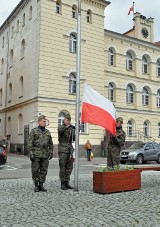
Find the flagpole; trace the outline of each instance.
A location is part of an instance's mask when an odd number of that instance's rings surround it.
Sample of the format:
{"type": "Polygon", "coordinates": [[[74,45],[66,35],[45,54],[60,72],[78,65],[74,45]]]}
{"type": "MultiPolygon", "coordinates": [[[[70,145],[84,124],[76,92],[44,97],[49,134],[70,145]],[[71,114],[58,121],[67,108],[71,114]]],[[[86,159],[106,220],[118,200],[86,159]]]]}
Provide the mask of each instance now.
{"type": "Polygon", "coordinates": [[[134,8],[135,2],[133,2],[133,22],[134,20],[134,11],[135,13],[134,8]]]}
{"type": "Polygon", "coordinates": [[[81,53],[81,0],[78,0],[78,9],[77,26],[77,51],[76,68],[76,131],[75,148],[75,163],[74,180],[74,191],[78,191],[78,186],[79,168],[79,126],[80,108],[80,71],[81,53]]]}

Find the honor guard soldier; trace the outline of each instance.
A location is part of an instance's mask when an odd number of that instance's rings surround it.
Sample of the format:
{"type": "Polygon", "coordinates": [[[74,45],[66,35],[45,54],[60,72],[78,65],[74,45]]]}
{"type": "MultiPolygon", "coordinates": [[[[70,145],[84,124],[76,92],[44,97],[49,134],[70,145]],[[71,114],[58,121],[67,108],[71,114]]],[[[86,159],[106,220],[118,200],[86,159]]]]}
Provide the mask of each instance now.
{"type": "Polygon", "coordinates": [[[49,161],[49,160],[53,158],[53,145],[52,138],[50,132],[46,128],[46,116],[42,115],[38,117],[38,127],[35,128],[31,130],[28,141],[28,149],[30,153],[31,166],[32,174],[32,178],[35,184],[35,192],[43,191],[45,192],[48,191],[44,188],[43,183],[45,182],[48,169],[49,161]]]}
{"type": "Polygon", "coordinates": [[[124,145],[125,141],[126,135],[123,129],[122,128],[123,123],[123,119],[122,117],[118,117],[116,120],[116,130],[117,136],[111,135],[110,137],[110,141],[108,145],[107,152],[107,167],[110,167],[114,168],[114,166],[118,166],[120,163],[120,155],[121,147],[124,145]]]}
{"type": "Polygon", "coordinates": [[[75,128],[72,124],[71,126],[71,118],[70,114],[65,114],[64,117],[63,124],[58,126],[58,138],[59,142],[58,146],[59,164],[60,172],[59,170],[59,175],[61,183],[61,189],[63,190],[72,189],[74,188],[69,185],[70,177],[73,167],[73,149],[72,142],[75,141],[75,128]]]}

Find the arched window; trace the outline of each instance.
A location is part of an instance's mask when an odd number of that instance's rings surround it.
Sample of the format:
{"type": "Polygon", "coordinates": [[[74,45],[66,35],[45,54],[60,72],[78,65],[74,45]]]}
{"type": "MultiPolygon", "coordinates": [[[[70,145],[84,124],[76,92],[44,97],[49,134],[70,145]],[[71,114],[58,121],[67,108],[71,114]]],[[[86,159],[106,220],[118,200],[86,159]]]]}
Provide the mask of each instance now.
{"type": "Polygon", "coordinates": [[[58,125],[62,125],[63,123],[64,117],[64,113],[62,112],[60,112],[58,116],[58,125]]]}
{"type": "Polygon", "coordinates": [[[160,121],[158,124],[158,137],[160,137],[160,121]]]}
{"type": "Polygon", "coordinates": [[[87,10],[87,23],[92,23],[92,11],[91,10],[87,10]]]}
{"type": "Polygon", "coordinates": [[[23,39],[21,43],[21,59],[23,59],[25,54],[25,40],[23,39]]]}
{"type": "Polygon", "coordinates": [[[8,100],[8,102],[11,102],[12,100],[12,84],[10,82],[9,87],[8,100]]]}
{"type": "Polygon", "coordinates": [[[17,34],[19,31],[19,19],[17,22],[17,34]]]}
{"type": "Polygon", "coordinates": [[[14,56],[13,48],[10,52],[10,67],[14,66],[13,65],[13,54],[14,56]]]}
{"type": "Polygon", "coordinates": [[[14,32],[14,26],[12,26],[11,38],[13,38],[14,32]]]}
{"type": "Polygon", "coordinates": [[[77,36],[76,33],[71,33],[70,36],[69,48],[69,52],[72,53],[76,53],[77,40],[77,36]]]}
{"type": "Polygon", "coordinates": [[[18,119],[18,134],[22,135],[23,133],[23,118],[22,114],[19,114],[18,119]]]}
{"type": "Polygon", "coordinates": [[[132,55],[128,52],[127,51],[126,58],[126,69],[128,70],[132,70],[133,68],[133,59],[132,55]]]}
{"type": "Polygon", "coordinates": [[[115,65],[115,50],[113,48],[109,48],[108,55],[108,64],[111,65],[115,65]]]}
{"type": "Polygon", "coordinates": [[[159,76],[160,76],[160,59],[158,59],[157,62],[156,71],[156,75],[159,76]]]}
{"type": "Polygon", "coordinates": [[[134,126],[133,121],[129,120],[127,124],[127,135],[129,136],[133,136],[134,132],[134,126]]]}
{"type": "Polygon", "coordinates": [[[5,39],[3,36],[2,41],[2,49],[4,47],[5,39]]]}
{"type": "Polygon", "coordinates": [[[19,98],[23,97],[23,76],[21,76],[20,81],[20,89],[19,90],[20,94],[19,98]]]}
{"type": "Polygon", "coordinates": [[[1,62],[1,74],[3,74],[4,68],[4,59],[2,57],[1,62]]]}
{"type": "Polygon", "coordinates": [[[78,6],[74,5],[72,7],[72,18],[77,18],[77,7],[78,6]]]}
{"type": "Polygon", "coordinates": [[[71,73],[69,77],[69,94],[76,94],[76,78],[75,73],[71,73]]]}
{"type": "Polygon", "coordinates": [[[32,18],[32,6],[30,6],[29,13],[29,20],[33,19],[32,18]]]}
{"type": "Polygon", "coordinates": [[[142,58],[142,73],[143,73],[147,74],[148,72],[148,62],[146,57],[144,55],[142,58]]]}
{"type": "Polygon", "coordinates": [[[10,116],[8,117],[7,126],[8,126],[7,129],[7,134],[10,135],[11,135],[11,117],[10,116]]]}
{"type": "Polygon", "coordinates": [[[142,91],[142,104],[145,105],[149,105],[149,93],[147,88],[145,86],[142,91]]]}
{"type": "Polygon", "coordinates": [[[56,12],[57,14],[61,14],[62,12],[62,4],[60,0],[57,0],[56,3],[56,12]]]}
{"type": "Polygon", "coordinates": [[[23,21],[22,26],[25,26],[25,12],[23,15],[23,21]]]}
{"type": "Polygon", "coordinates": [[[149,136],[149,122],[147,121],[145,121],[143,125],[144,135],[144,136],[148,137],[146,136],[149,136]]]}
{"type": "Polygon", "coordinates": [[[130,104],[134,102],[134,91],[132,86],[131,85],[127,85],[126,94],[126,101],[129,105],[130,104]]]}
{"type": "Polygon", "coordinates": [[[2,87],[0,90],[0,106],[2,106],[2,87]]]}
{"type": "Polygon", "coordinates": [[[114,92],[115,87],[113,83],[109,83],[108,90],[108,98],[110,101],[114,101],[115,99],[114,95],[115,97],[114,92]]]}
{"type": "Polygon", "coordinates": [[[160,89],[158,89],[157,94],[157,107],[160,107],[160,89]]]}

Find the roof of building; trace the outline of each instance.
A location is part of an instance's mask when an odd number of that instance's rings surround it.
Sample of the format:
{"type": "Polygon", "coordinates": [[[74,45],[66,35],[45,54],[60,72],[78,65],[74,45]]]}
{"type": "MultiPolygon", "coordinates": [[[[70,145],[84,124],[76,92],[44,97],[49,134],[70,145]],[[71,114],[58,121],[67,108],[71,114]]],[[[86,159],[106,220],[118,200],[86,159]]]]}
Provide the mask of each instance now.
{"type": "Polygon", "coordinates": [[[156,41],[158,42],[155,42],[155,45],[160,46],[160,41],[156,41]]]}
{"type": "Polygon", "coordinates": [[[122,34],[124,34],[125,35],[135,30],[135,26],[133,26],[133,28],[129,30],[122,34]]]}

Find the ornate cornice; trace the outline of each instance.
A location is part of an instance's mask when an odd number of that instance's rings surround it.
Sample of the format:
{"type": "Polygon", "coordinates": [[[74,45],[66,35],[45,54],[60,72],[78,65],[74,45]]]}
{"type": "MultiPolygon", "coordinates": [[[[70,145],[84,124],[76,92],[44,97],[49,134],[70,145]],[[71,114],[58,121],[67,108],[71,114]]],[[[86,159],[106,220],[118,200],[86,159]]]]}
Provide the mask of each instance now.
{"type": "Polygon", "coordinates": [[[104,8],[103,9],[110,4],[110,1],[102,0],[82,0],[84,3],[95,6],[100,8],[104,8]]]}

